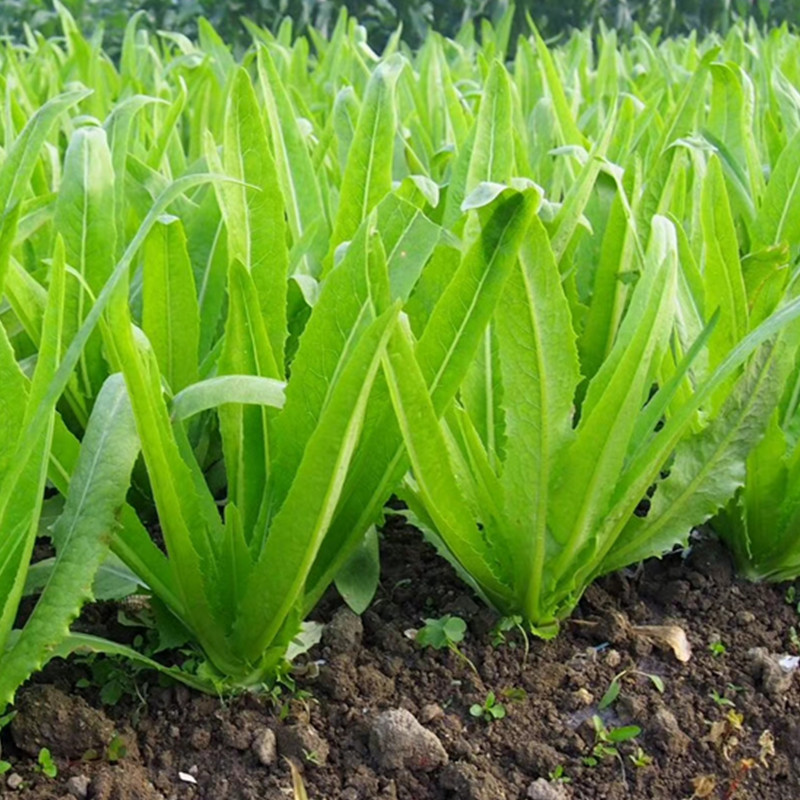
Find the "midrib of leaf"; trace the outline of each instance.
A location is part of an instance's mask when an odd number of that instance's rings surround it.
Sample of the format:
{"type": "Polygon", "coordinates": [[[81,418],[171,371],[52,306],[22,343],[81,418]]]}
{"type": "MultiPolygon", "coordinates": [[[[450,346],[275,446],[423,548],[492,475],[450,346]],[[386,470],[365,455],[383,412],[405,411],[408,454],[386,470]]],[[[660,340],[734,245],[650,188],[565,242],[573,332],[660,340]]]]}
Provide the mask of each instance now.
{"type": "MultiPolygon", "coordinates": [[[[547,371],[542,348],[537,346],[536,351],[540,388],[539,401],[542,412],[541,416],[545,423],[539,426],[540,449],[539,472],[537,477],[538,487],[538,504],[536,526],[534,533],[534,547],[532,573],[525,600],[525,608],[533,608],[532,618],[538,620],[541,616],[541,592],[546,548],[548,496],[551,468],[551,446],[548,421],[550,416],[549,411],[550,406],[546,379],[547,371]]],[[[533,289],[526,269],[520,269],[525,287],[531,327],[534,331],[538,344],[543,341],[541,327],[538,316],[535,312],[536,308],[533,289]]]]}
{"type": "MultiPolygon", "coordinates": [[[[251,212],[248,197],[248,188],[241,185],[240,189],[243,208],[243,212],[245,219],[245,265],[250,273],[252,270],[251,256],[252,238],[251,212]]],[[[247,177],[245,170],[243,149],[242,144],[242,123],[244,121],[240,119],[237,128],[237,142],[236,155],[239,167],[239,175],[241,180],[245,181],[247,177]]],[[[239,118],[240,109],[237,103],[237,118],[239,118]]]]}
{"type": "Polygon", "coordinates": [[[209,252],[198,293],[198,307],[202,308],[206,293],[211,272],[211,264],[217,252],[224,224],[224,217],[221,217],[214,237],[209,252]]]}
{"type": "Polygon", "coordinates": [[[787,194],[786,200],[780,217],[778,226],[773,244],[780,242],[783,235],[783,230],[787,217],[790,205],[791,205],[790,201],[794,197],[800,183],[800,170],[796,170],[794,176],[790,190],[787,194]]]}
{"type": "MultiPolygon", "coordinates": [[[[267,410],[265,406],[260,407],[261,422],[264,435],[264,475],[268,477],[270,470],[270,442],[267,410]]],[[[253,345],[253,354],[257,375],[263,375],[268,371],[267,366],[262,364],[259,358],[259,348],[253,345]]],[[[245,300],[243,304],[243,311],[246,317],[248,331],[255,331],[255,324],[250,314],[250,305],[245,300]]],[[[244,438],[244,426],[241,414],[238,426],[239,444],[239,454],[243,453],[245,445],[244,438]]],[[[244,488],[246,478],[244,461],[241,457],[238,464],[239,478],[239,486],[244,488]]],[[[262,506],[269,500],[265,491],[262,506]]],[[[242,520],[240,516],[240,525],[242,520]]]]}
{"type": "Polygon", "coordinates": [[[381,109],[381,98],[379,98],[374,116],[370,140],[370,144],[369,157],[367,163],[367,172],[362,200],[361,214],[360,217],[362,221],[367,217],[369,210],[369,202],[371,194],[370,188],[375,154],[375,146],[377,138],[377,132],[381,109]]]}
{"type": "MultiPolygon", "coordinates": [[[[496,130],[497,126],[493,123],[490,127],[490,141],[488,153],[489,157],[487,167],[487,180],[491,180],[493,177],[493,167],[495,151],[494,148],[495,144],[496,130]]],[[[496,119],[496,113],[499,91],[492,94],[492,121],[496,119]]]]}
{"type": "Polygon", "coordinates": [[[171,312],[172,304],[171,300],[172,296],[172,273],[170,267],[171,262],[170,255],[170,238],[172,234],[169,230],[165,229],[161,238],[161,242],[164,267],[163,271],[164,283],[164,294],[167,335],[167,364],[166,375],[170,376],[174,376],[174,351],[173,344],[174,338],[173,329],[173,316],[171,312]]]}
{"type": "MultiPolygon", "coordinates": [[[[499,256],[496,248],[489,262],[487,269],[483,270],[477,288],[473,293],[467,311],[462,317],[460,325],[456,330],[457,335],[453,337],[440,366],[432,380],[429,389],[437,412],[442,413],[436,402],[436,392],[442,377],[448,366],[475,307],[482,292],[482,288],[487,281],[493,265],[499,256]]],[[[502,231],[497,237],[498,241],[503,241],[506,231],[516,223],[516,213],[510,216],[503,226],[502,231]]]]}
{"type": "Polygon", "coordinates": [[[493,470],[496,469],[497,451],[496,441],[494,395],[492,348],[492,323],[490,322],[484,335],[484,357],[486,365],[484,372],[487,424],[487,446],[489,462],[493,470]]]}
{"type": "MultiPolygon", "coordinates": [[[[86,280],[86,259],[88,230],[89,188],[89,149],[88,144],[84,142],[82,150],[81,222],[80,245],[80,264],[72,266],[77,269],[82,278],[86,280]]],[[[90,396],[92,387],[88,370],[88,365],[83,354],[79,363],[86,394],[90,396]]],[[[81,283],[78,288],[78,317],[75,324],[80,326],[84,318],[84,299],[86,292],[85,286],[81,283]]]]}

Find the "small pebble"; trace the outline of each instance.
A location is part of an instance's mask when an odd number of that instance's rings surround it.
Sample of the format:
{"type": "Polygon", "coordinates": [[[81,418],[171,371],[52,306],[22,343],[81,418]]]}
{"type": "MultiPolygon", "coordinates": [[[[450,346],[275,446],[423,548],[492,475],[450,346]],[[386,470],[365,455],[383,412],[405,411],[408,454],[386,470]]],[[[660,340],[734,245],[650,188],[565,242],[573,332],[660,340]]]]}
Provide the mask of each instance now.
{"type": "Polygon", "coordinates": [[[9,789],[15,790],[19,789],[23,786],[24,780],[19,774],[15,773],[11,773],[6,780],[6,784],[9,789]]]}
{"type": "Polygon", "coordinates": [[[89,787],[91,782],[89,777],[81,774],[81,775],[70,777],[66,783],[66,788],[69,793],[78,800],[82,800],[87,797],[89,787]]]}
{"type": "Polygon", "coordinates": [[[420,721],[426,724],[436,719],[438,719],[444,716],[444,712],[441,706],[434,703],[423,705],[420,711],[420,721]]]}
{"type": "Polygon", "coordinates": [[[594,697],[590,691],[584,687],[582,687],[574,692],[574,696],[577,702],[582,705],[587,706],[591,705],[594,701],[594,697]]]}
{"type": "Polygon", "coordinates": [[[265,766],[272,766],[277,760],[277,749],[276,734],[269,728],[265,727],[256,733],[252,744],[252,748],[259,762],[265,766]]]}

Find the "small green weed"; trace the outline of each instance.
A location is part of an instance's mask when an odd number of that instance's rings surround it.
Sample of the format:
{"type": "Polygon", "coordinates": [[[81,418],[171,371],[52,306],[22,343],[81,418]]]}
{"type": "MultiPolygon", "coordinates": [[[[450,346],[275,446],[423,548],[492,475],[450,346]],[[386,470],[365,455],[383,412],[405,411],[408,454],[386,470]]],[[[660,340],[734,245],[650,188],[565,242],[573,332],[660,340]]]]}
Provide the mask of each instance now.
{"type": "Polygon", "coordinates": [[[107,746],[106,755],[107,761],[112,764],[116,763],[122,759],[127,755],[127,748],[123,740],[119,735],[115,734],[107,746]]]}
{"type": "Polygon", "coordinates": [[[591,767],[596,766],[599,762],[608,757],[617,758],[622,764],[617,744],[633,739],[641,733],[641,728],[637,726],[623,726],[616,728],[608,728],[598,715],[593,715],[592,720],[595,731],[595,743],[590,755],[582,759],[584,764],[591,767]]]}
{"type": "Polygon", "coordinates": [[[52,779],[56,777],[58,773],[58,769],[52,758],[51,753],[48,748],[42,748],[39,752],[37,763],[36,771],[52,779]]]}
{"type": "Polygon", "coordinates": [[[427,646],[437,650],[449,649],[467,664],[477,676],[477,670],[473,663],[458,646],[464,639],[467,627],[465,621],[460,617],[448,614],[438,618],[425,618],[425,625],[416,632],[415,639],[422,647],[427,646]]]}
{"type": "Polygon", "coordinates": [[[507,712],[504,704],[498,701],[494,692],[489,691],[482,705],[477,703],[472,705],[469,710],[470,714],[474,717],[481,718],[487,723],[501,719],[505,717],[507,712]]]}
{"type": "Polygon", "coordinates": [[[718,640],[711,643],[708,648],[711,653],[714,657],[721,657],[727,653],[727,648],[723,642],[718,640]]]}
{"type": "Polygon", "coordinates": [[[735,704],[732,700],[725,696],[719,694],[716,690],[712,690],[712,691],[709,695],[714,702],[720,707],[727,706],[733,707],[735,704]]]}
{"type": "Polygon", "coordinates": [[[636,768],[643,768],[653,764],[653,757],[646,753],[641,747],[637,747],[634,753],[629,755],[629,758],[636,768]]]}
{"type": "Polygon", "coordinates": [[[553,783],[564,784],[568,784],[572,782],[572,779],[566,775],[564,766],[560,764],[548,774],[548,779],[553,783]]]}
{"type": "Polygon", "coordinates": [[[627,675],[640,675],[645,677],[651,681],[659,693],[663,693],[665,689],[664,681],[660,676],[653,674],[633,669],[626,669],[615,676],[598,704],[598,709],[603,710],[611,706],[618,698],[620,694],[622,685],[622,679],[627,675]]]}
{"type": "Polygon", "coordinates": [[[528,634],[523,624],[523,619],[521,615],[510,616],[502,617],[491,631],[491,636],[492,646],[497,648],[503,645],[507,645],[512,649],[518,645],[514,640],[509,638],[508,634],[512,632],[518,632],[522,637],[524,649],[523,663],[526,663],[529,653],[529,641],[528,634]]]}

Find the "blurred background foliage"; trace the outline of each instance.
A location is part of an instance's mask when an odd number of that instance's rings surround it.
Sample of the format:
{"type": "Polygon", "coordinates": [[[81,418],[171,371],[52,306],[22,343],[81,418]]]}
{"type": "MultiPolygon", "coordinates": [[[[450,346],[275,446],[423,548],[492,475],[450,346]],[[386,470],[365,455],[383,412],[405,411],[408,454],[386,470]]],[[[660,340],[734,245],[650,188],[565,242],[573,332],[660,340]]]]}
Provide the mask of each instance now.
{"type": "MultiPolygon", "coordinates": [[[[392,33],[402,24],[403,38],[411,47],[418,45],[430,26],[448,36],[454,36],[463,25],[483,19],[497,20],[508,8],[510,0],[347,0],[343,3],[328,0],[124,0],[62,0],[87,35],[103,31],[104,45],[111,56],[118,54],[124,27],[131,15],[142,8],[152,29],[176,31],[195,37],[198,17],[205,16],[227,42],[240,50],[248,46],[251,38],[239,20],[243,17],[274,31],[285,16],[292,17],[298,34],[311,24],[324,33],[331,29],[343,4],[366,28],[370,44],[379,51],[392,33]]],[[[752,17],[761,27],[787,23],[794,26],[800,19],[800,0],[517,0],[511,41],[520,33],[529,33],[528,14],[545,37],[554,39],[573,29],[604,23],[624,36],[638,27],[649,32],[659,28],[663,35],[716,31],[724,34],[734,19],[752,17]]],[[[59,18],[51,0],[0,0],[0,34],[22,40],[25,25],[47,36],[60,34],[59,18]]]]}

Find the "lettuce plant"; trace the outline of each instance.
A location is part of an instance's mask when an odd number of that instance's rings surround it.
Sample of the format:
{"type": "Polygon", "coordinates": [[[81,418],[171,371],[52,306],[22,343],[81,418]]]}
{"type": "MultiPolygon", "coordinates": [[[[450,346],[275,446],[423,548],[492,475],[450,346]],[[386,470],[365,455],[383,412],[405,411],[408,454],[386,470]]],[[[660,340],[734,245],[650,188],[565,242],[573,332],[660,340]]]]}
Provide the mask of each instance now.
{"type": "Polygon", "coordinates": [[[765,437],[747,458],[744,485],[730,503],[714,520],[714,528],[732,550],[740,573],[752,580],[790,581],[800,575],[800,532],[798,514],[798,499],[800,495],[800,478],[798,474],[797,405],[797,371],[788,387],[791,391],[771,417],[765,437]]]}
{"type": "Polygon", "coordinates": [[[709,325],[679,364],[665,370],[677,310],[678,250],[674,225],[658,216],[654,221],[643,267],[611,350],[587,386],[577,414],[576,395],[582,378],[569,308],[545,228],[535,219],[493,321],[500,372],[493,390],[498,410],[491,439],[482,438],[475,417],[459,404],[437,424],[424,383],[425,363],[413,355],[413,335],[400,327],[393,335],[387,354],[392,396],[408,447],[413,470],[403,493],[413,517],[484,598],[505,615],[519,614],[541,635],[552,634],[594,576],[663,552],[684,539],[692,520],[701,519],[703,503],[719,508],[733,490],[725,482],[725,470],[736,466],[759,436],[765,411],[776,402],[776,386],[793,352],[775,332],[800,311],[797,303],[786,307],[753,331],[684,399],[678,394],[693,362],[714,331],[709,325]],[[698,413],[761,343],[761,349],[724,401],[715,419],[693,432],[698,413]],[[650,513],[641,519],[633,515],[654,484],[658,484],[650,513]],[[709,475],[710,463],[723,474],[709,475]]]}
{"type": "MultiPolygon", "coordinates": [[[[380,238],[370,234],[372,223],[367,219],[340,264],[332,270],[315,305],[285,384],[274,377],[276,362],[259,308],[258,292],[247,270],[237,261],[232,262],[224,358],[239,359],[238,370],[189,386],[169,401],[165,398],[157,359],[149,342],[133,326],[122,294],[112,309],[114,344],[127,385],[167,551],[166,558],[148,538],[128,541],[129,565],[189,631],[208,659],[207,679],[221,687],[258,685],[275,674],[314,602],[379,513],[403,467],[402,436],[384,420],[392,408],[375,383],[403,298],[392,301],[391,279],[380,238]],[[219,405],[225,445],[229,492],[222,515],[186,439],[183,420],[188,413],[219,405]],[[160,574],[151,574],[144,564],[158,562],[160,574]],[[331,550],[332,536],[340,537],[331,550]]],[[[514,193],[498,200],[476,241],[467,249],[451,283],[434,310],[425,337],[436,368],[429,383],[445,407],[463,373],[511,265],[534,204],[530,196],[514,193]],[[473,302],[473,309],[464,317],[464,302],[473,302]],[[462,324],[452,325],[457,313],[462,324]]]]}

